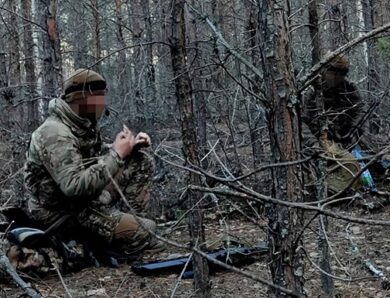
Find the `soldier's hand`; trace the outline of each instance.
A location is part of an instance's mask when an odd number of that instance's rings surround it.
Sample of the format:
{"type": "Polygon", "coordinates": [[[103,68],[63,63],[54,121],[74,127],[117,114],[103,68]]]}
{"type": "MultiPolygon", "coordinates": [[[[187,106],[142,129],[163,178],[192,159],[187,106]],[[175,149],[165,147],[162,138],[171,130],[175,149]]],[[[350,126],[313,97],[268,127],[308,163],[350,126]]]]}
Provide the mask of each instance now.
{"type": "Polygon", "coordinates": [[[123,129],[125,130],[117,134],[115,141],[112,147],[117,153],[121,159],[123,159],[131,154],[135,145],[135,138],[132,132],[128,129],[123,129]]]}
{"type": "Polygon", "coordinates": [[[151,140],[149,135],[143,132],[139,132],[141,133],[138,133],[135,139],[135,143],[136,147],[140,148],[141,147],[149,147],[151,144],[151,140]]]}

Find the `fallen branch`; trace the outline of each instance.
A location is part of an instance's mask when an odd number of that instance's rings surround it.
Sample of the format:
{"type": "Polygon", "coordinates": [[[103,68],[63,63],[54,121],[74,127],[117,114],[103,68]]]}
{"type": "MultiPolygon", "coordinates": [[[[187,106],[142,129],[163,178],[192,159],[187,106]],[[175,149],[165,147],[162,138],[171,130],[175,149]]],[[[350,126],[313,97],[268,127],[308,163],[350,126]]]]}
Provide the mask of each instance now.
{"type": "MultiPolygon", "coordinates": [[[[139,225],[153,236],[159,240],[178,248],[182,248],[200,254],[204,258],[217,265],[221,267],[249,278],[255,281],[257,281],[267,286],[271,287],[291,296],[292,297],[302,297],[302,295],[284,287],[279,286],[267,280],[260,277],[256,274],[251,272],[242,270],[234,266],[229,265],[214,258],[209,256],[209,255],[201,250],[197,246],[193,247],[186,245],[181,244],[177,242],[158,235],[147,227],[140,221],[135,217],[139,225]]],[[[107,174],[109,175],[110,179],[125,205],[129,208],[130,212],[129,213],[135,216],[135,212],[127,200],[116,181],[113,178],[107,169],[107,174]]]]}
{"type": "Polygon", "coordinates": [[[300,86],[302,86],[298,89],[298,93],[302,92],[308,85],[308,82],[312,80],[322,69],[326,65],[335,58],[341,54],[345,52],[354,46],[385,31],[390,29],[390,22],[384,25],[368,32],[350,41],[332,52],[325,55],[323,59],[316,64],[309,70],[308,74],[299,80],[300,86]]]}
{"type": "Polygon", "coordinates": [[[353,254],[359,259],[368,270],[368,271],[376,277],[380,278],[382,281],[382,288],[386,290],[390,290],[390,281],[380,269],[376,268],[374,264],[369,259],[364,257],[360,252],[360,251],[356,244],[353,240],[351,234],[351,232],[348,225],[346,229],[346,234],[351,246],[353,254]]]}
{"type": "Polygon", "coordinates": [[[208,192],[223,195],[236,197],[241,198],[246,200],[251,199],[263,203],[271,203],[293,208],[299,208],[303,210],[310,211],[315,211],[321,214],[325,215],[350,222],[356,222],[354,223],[364,224],[386,226],[390,226],[390,221],[375,220],[371,219],[358,218],[349,216],[328,210],[321,207],[317,207],[308,205],[302,203],[298,203],[279,200],[268,196],[263,195],[248,189],[243,189],[237,188],[235,192],[227,189],[219,188],[209,188],[191,185],[189,185],[188,188],[195,191],[208,192]]]}
{"type": "Polygon", "coordinates": [[[8,274],[9,276],[14,282],[17,286],[23,290],[28,297],[35,298],[41,298],[41,296],[38,291],[35,290],[30,284],[25,282],[18,274],[15,269],[10,262],[8,258],[0,248],[0,270],[1,270],[8,274]]]}

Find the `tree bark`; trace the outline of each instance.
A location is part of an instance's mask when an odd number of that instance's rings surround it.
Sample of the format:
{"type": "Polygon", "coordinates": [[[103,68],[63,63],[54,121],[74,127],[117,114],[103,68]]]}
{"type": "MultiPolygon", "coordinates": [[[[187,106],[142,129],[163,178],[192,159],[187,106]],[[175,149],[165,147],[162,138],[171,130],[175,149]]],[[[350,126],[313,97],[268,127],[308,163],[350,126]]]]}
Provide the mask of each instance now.
{"type": "MultiPolygon", "coordinates": [[[[386,62],[382,60],[379,54],[377,46],[377,40],[366,40],[367,48],[367,89],[368,91],[366,97],[370,105],[375,104],[375,102],[379,96],[379,94],[385,86],[383,86],[382,77],[386,77],[388,73],[387,72],[383,73],[383,69],[381,69],[380,65],[386,65],[386,62]]],[[[364,0],[360,0],[363,13],[364,25],[367,32],[385,24],[390,20],[389,11],[386,7],[384,1],[364,0]]],[[[369,131],[375,134],[379,133],[381,124],[380,123],[381,120],[374,116],[368,124],[369,131]]],[[[385,67],[386,71],[387,67],[385,67]]]]}
{"type": "Polygon", "coordinates": [[[331,50],[333,50],[339,47],[339,45],[346,43],[348,40],[346,37],[346,22],[345,17],[343,14],[342,3],[338,0],[326,0],[326,3],[325,7],[326,11],[326,15],[330,21],[325,25],[330,28],[325,31],[329,32],[328,37],[329,45],[326,46],[331,50]]]}
{"type": "MultiPolygon", "coordinates": [[[[312,67],[319,62],[321,58],[321,46],[318,22],[318,0],[314,0],[310,2],[308,7],[309,11],[310,34],[312,42],[312,67]]],[[[326,216],[320,215],[318,246],[320,258],[320,268],[324,271],[330,274],[332,273],[330,262],[331,257],[329,250],[329,246],[327,241],[326,232],[328,229],[328,220],[326,216]]],[[[320,157],[316,162],[316,177],[317,181],[316,186],[316,200],[323,200],[327,198],[326,171],[326,161],[320,157]]],[[[333,278],[328,275],[321,272],[321,288],[323,297],[334,298],[334,283],[333,278]]],[[[319,80],[316,80],[313,85],[316,99],[319,98],[319,108],[324,111],[324,104],[322,99],[321,84],[319,80]]],[[[321,128],[327,127],[326,120],[325,123],[319,123],[321,128]]],[[[321,137],[320,144],[323,145],[321,139],[321,137]]],[[[321,135],[325,133],[322,131],[321,135]]]]}
{"type": "Polygon", "coordinates": [[[24,56],[24,65],[26,76],[26,86],[27,96],[31,101],[27,103],[27,131],[31,132],[35,130],[39,123],[39,116],[36,83],[35,67],[34,52],[34,45],[32,29],[31,22],[27,21],[32,19],[32,11],[31,0],[23,0],[21,2],[22,16],[24,17],[23,24],[24,31],[23,32],[23,46],[22,48],[24,56]]]}
{"type": "MultiPolygon", "coordinates": [[[[156,96],[156,89],[155,72],[155,68],[153,60],[153,45],[149,45],[145,47],[146,75],[144,79],[145,81],[145,108],[144,112],[145,116],[145,125],[148,130],[151,131],[153,126],[152,122],[154,117],[152,116],[154,111],[151,107],[155,106],[156,96]]],[[[150,9],[150,5],[149,0],[145,0],[141,2],[142,6],[142,11],[144,16],[145,24],[145,34],[144,38],[147,43],[153,41],[152,15],[150,9]]]]}
{"type": "Polygon", "coordinates": [[[16,12],[16,1],[12,0],[7,0],[8,9],[13,12],[8,13],[9,17],[9,24],[7,25],[9,32],[9,39],[8,46],[10,59],[9,60],[8,74],[9,78],[9,86],[19,86],[21,82],[20,61],[19,33],[18,32],[18,20],[15,14],[16,12]]]}
{"type": "Polygon", "coordinates": [[[73,55],[74,65],[74,69],[82,68],[86,68],[91,64],[90,57],[88,53],[89,44],[88,37],[88,23],[86,10],[85,6],[81,4],[73,6],[74,10],[69,13],[70,22],[74,31],[72,35],[73,55]]]}
{"type": "MultiPolygon", "coordinates": [[[[300,138],[298,122],[299,108],[296,98],[296,90],[292,68],[288,18],[289,12],[288,1],[276,0],[258,0],[259,12],[260,43],[262,47],[262,59],[264,74],[266,98],[270,98],[270,108],[267,114],[271,144],[271,160],[275,163],[293,161],[300,158],[300,138]]],[[[269,222],[269,231],[268,236],[270,249],[270,269],[273,281],[277,285],[285,287],[300,295],[304,295],[304,281],[303,277],[304,267],[302,252],[298,248],[301,243],[299,232],[303,222],[303,213],[299,210],[276,205],[267,206],[266,212],[269,222]]],[[[303,202],[301,165],[292,166],[277,167],[272,170],[272,196],[280,200],[295,202],[303,202]]],[[[276,289],[271,289],[276,297],[286,297],[283,293],[276,289]]]]}
{"type": "Polygon", "coordinates": [[[41,91],[43,99],[42,105],[44,117],[47,116],[48,103],[49,99],[56,97],[60,94],[62,85],[62,71],[60,51],[60,40],[57,25],[57,0],[40,0],[35,3],[37,23],[47,31],[39,33],[39,53],[41,64],[42,82],[41,91]]]}
{"type": "MultiPolygon", "coordinates": [[[[187,56],[186,49],[186,28],[184,14],[185,0],[174,0],[172,11],[172,42],[171,49],[172,67],[175,79],[175,85],[177,100],[179,108],[181,120],[181,126],[183,145],[183,151],[185,159],[196,166],[200,165],[197,148],[196,126],[193,105],[193,95],[191,81],[188,72],[186,61],[187,56]]],[[[205,237],[201,204],[201,197],[199,193],[188,191],[188,200],[189,207],[193,208],[189,216],[189,225],[191,241],[191,246],[199,246],[200,249],[204,248],[205,237]]],[[[194,275],[195,293],[195,297],[209,297],[209,273],[207,261],[198,254],[194,254],[193,259],[194,275]]],[[[188,178],[188,184],[196,185],[200,185],[200,176],[191,172],[188,178]]]]}
{"type": "MultiPolygon", "coordinates": [[[[101,57],[101,45],[100,38],[101,40],[100,25],[100,16],[99,5],[98,0],[91,0],[92,9],[93,23],[93,29],[92,33],[93,39],[93,45],[94,45],[93,49],[94,59],[94,63],[96,63],[101,57]]],[[[94,67],[97,72],[101,74],[100,64],[99,64],[94,67]]]]}
{"type": "MultiPolygon", "coordinates": [[[[264,111],[257,99],[252,96],[249,97],[247,108],[247,115],[251,141],[253,157],[253,162],[254,168],[259,168],[264,160],[262,158],[264,151],[261,125],[265,126],[264,115],[264,111]]],[[[248,41],[248,48],[251,49],[250,54],[251,61],[254,66],[259,67],[260,55],[259,50],[260,46],[257,44],[258,40],[256,36],[258,33],[258,23],[256,17],[256,8],[253,2],[248,8],[248,14],[249,14],[247,26],[248,41]]],[[[253,88],[253,92],[258,95],[260,91],[259,88],[261,85],[261,79],[256,75],[254,79],[256,83],[253,88]]],[[[260,184],[255,184],[255,190],[259,191],[260,184]]],[[[249,77],[252,71],[248,70],[249,77]]],[[[259,175],[256,175],[256,179],[259,179],[259,175]]]]}

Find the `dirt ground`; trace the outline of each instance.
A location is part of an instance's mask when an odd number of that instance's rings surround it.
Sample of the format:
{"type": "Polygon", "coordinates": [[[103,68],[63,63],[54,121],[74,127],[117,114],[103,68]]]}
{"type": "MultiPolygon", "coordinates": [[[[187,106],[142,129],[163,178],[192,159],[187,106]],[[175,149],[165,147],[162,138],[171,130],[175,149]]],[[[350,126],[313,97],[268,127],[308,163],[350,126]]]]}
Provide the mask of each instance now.
{"type": "MultiPolygon", "coordinates": [[[[382,289],[382,280],[373,276],[367,269],[364,263],[367,259],[386,276],[390,276],[390,227],[359,225],[338,220],[330,219],[327,236],[332,258],[332,274],[336,276],[335,285],[338,297],[390,297],[390,290],[382,289]],[[359,248],[359,254],[353,253],[351,241],[359,248]]],[[[66,291],[73,297],[170,297],[193,297],[193,287],[191,279],[180,280],[176,274],[154,277],[142,277],[131,272],[129,264],[123,264],[118,268],[88,268],[76,273],[63,276],[67,290],[61,282],[59,276],[54,274],[41,280],[34,279],[31,284],[45,297],[67,297],[66,291]]],[[[265,240],[265,221],[258,219],[256,224],[234,215],[221,215],[216,212],[208,212],[206,229],[208,245],[216,247],[222,244],[221,240],[227,238],[252,245],[261,240],[265,240]]],[[[238,274],[224,271],[216,273],[211,276],[211,289],[212,297],[270,297],[267,287],[260,283],[238,274]]],[[[305,287],[308,297],[321,297],[321,290],[320,273],[316,267],[319,262],[318,243],[318,220],[314,220],[304,234],[304,248],[306,252],[305,287]]],[[[332,209],[351,216],[387,220],[390,213],[390,206],[384,206],[380,210],[368,212],[357,206],[339,206],[332,209]]],[[[270,279],[266,258],[261,258],[256,262],[242,268],[253,273],[262,278],[270,279]]],[[[1,290],[0,297],[21,297],[22,291],[9,284],[0,284],[1,290]]],[[[173,231],[168,237],[183,243],[188,242],[188,235],[185,224],[173,231]]],[[[173,253],[182,252],[173,247],[169,247],[166,251],[153,256],[147,256],[145,260],[166,258],[173,253]]],[[[307,214],[307,219],[312,215],[307,214]]]]}

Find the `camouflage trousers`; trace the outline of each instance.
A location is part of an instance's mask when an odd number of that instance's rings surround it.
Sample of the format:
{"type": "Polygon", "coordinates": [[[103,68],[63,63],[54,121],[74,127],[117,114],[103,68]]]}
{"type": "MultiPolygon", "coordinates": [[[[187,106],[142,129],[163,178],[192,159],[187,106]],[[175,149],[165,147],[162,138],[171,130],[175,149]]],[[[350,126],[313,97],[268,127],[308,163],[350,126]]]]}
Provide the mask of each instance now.
{"type": "MultiPolygon", "coordinates": [[[[156,231],[156,225],[154,221],[144,217],[150,202],[150,192],[154,168],[155,167],[153,158],[148,154],[143,152],[139,152],[133,157],[125,162],[125,166],[120,170],[114,178],[124,197],[121,196],[112,182],[104,189],[99,197],[92,201],[90,205],[75,213],[70,214],[76,221],[77,225],[85,230],[103,238],[108,242],[120,247],[124,251],[130,253],[135,252],[147,247],[153,242],[153,237],[149,234],[148,230],[156,231]]],[[[32,200],[29,200],[28,207],[30,216],[36,221],[41,223],[46,227],[51,225],[59,218],[68,214],[60,210],[50,210],[42,208],[32,200]]]]}

